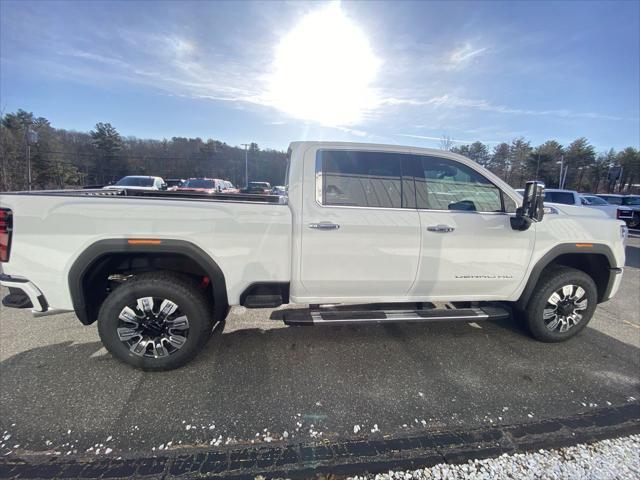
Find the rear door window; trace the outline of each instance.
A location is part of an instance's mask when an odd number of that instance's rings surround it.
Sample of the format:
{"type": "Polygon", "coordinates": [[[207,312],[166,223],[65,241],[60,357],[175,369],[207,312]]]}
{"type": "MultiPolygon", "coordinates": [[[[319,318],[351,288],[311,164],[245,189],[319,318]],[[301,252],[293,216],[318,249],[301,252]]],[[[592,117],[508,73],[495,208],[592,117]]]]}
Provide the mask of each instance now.
{"type": "Polygon", "coordinates": [[[316,170],[320,175],[317,185],[318,202],[323,205],[380,208],[415,208],[415,194],[413,181],[402,180],[403,165],[408,166],[412,155],[387,152],[341,150],[321,150],[317,152],[316,163],[316,170]]]}

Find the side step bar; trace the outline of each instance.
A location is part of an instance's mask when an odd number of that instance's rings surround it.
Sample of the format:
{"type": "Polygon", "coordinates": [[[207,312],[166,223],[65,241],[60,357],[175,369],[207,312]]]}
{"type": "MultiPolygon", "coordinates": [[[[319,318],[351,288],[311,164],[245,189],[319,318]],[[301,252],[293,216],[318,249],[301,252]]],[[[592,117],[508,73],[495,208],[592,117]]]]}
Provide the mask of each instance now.
{"type": "Polygon", "coordinates": [[[356,310],[352,311],[342,310],[311,310],[305,309],[291,310],[283,312],[281,317],[286,325],[329,325],[408,322],[459,321],[465,321],[469,322],[481,320],[492,320],[508,318],[511,314],[508,309],[496,306],[483,306],[479,307],[450,309],[403,310],[356,310]]]}

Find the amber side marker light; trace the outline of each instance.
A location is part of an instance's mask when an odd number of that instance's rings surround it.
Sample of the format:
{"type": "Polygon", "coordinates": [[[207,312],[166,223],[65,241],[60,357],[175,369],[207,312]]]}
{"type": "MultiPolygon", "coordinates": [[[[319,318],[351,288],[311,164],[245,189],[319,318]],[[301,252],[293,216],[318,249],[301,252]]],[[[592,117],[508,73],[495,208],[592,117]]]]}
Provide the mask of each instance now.
{"type": "Polygon", "coordinates": [[[161,244],[161,240],[155,239],[130,239],[126,242],[130,245],[157,245],[161,244]]]}
{"type": "Polygon", "coordinates": [[[593,247],[593,244],[589,243],[575,243],[576,247],[581,248],[589,248],[593,247]]]}

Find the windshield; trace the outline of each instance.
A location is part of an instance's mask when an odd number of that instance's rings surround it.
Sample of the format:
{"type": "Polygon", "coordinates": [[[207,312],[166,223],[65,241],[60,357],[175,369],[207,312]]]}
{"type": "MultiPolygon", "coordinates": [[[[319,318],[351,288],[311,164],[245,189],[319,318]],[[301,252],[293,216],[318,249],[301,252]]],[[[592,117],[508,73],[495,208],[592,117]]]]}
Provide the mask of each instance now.
{"type": "Polygon", "coordinates": [[[154,182],[154,178],[150,177],[143,177],[129,176],[121,179],[114,185],[119,186],[128,186],[145,187],[149,187],[153,186],[154,182]]]}
{"type": "Polygon", "coordinates": [[[635,196],[637,197],[627,197],[623,198],[622,203],[622,205],[635,206],[640,206],[640,197],[635,196]]]}
{"type": "Polygon", "coordinates": [[[602,197],[607,203],[617,205],[622,205],[622,197],[606,196],[604,197],[602,197]]]}
{"type": "Polygon", "coordinates": [[[608,205],[608,203],[604,200],[598,197],[592,196],[584,196],[583,199],[585,199],[588,205],[608,205]]]}
{"type": "Polygon", "coordinates": [[[270,188],[270,184],[266,182],[250,182],[249,185],[250,189],[251,187],[256,188],[270,188]]]}
{"type": "Polygon", "coordinates": [[[189,179],[184,186],[188,188],[194,188],[211,189],[215,188],[215,180],[199,179],[189,179]]]}

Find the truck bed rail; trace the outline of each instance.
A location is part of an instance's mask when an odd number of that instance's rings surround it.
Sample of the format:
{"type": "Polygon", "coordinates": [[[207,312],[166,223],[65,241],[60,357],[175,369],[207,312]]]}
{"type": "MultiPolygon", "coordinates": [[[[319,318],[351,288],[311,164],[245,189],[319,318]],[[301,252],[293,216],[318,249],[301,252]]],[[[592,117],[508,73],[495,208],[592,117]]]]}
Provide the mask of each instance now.
{"type": "Polygon", "coordinates": [[[86,189],[52,190],[8,192],[0,192],[0,195],[56,196],[86,197],[119,198],[150,198],[170,200],[205,200],[231,202],[243,202],[277,204],[287,204],[287,197],[279,195],[235,193],[210,193],[171,191],[149,191],[121,188],[123,189],[86,189]]]}

